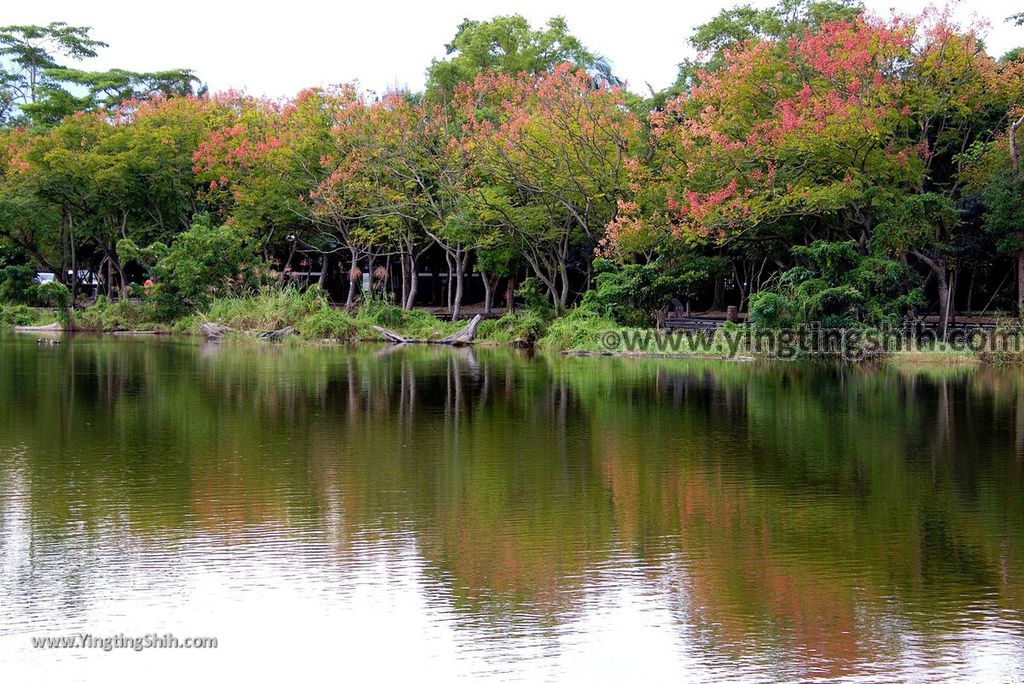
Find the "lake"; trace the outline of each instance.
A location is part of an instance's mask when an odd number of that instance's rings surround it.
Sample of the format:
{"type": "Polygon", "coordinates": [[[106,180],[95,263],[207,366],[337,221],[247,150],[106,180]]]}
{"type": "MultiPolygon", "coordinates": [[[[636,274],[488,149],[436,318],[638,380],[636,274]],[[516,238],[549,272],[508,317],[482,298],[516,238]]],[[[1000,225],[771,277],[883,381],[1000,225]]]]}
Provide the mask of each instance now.
{"type": "Polygon", "coordinates": [[[1024,675],[1024,370],[980,367],[884,367],[534,356],[508,349],[362,346],[325,349],[201,343],[192,340],[78,336],[52,347],[9,333],[0,340],[0,679],[7,682],[407,680],[592,681],[1020,680],[1024,675]],[[217,638],[217,648],[35,648],[31,638],[81,635],[96,639],[153,635],[217,638]]]}

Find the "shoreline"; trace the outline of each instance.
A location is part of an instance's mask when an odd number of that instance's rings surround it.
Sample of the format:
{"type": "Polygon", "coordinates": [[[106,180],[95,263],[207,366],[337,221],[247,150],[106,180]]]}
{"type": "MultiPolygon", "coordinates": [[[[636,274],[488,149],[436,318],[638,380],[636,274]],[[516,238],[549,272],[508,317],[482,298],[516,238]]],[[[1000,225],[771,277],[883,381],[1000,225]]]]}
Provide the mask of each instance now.
{"type": "Polygon", "coordinates": [[[859,359],[820,354],[803,355],[786,358],[777,355],[753,353],[721,354],[702,352],[675,352],[546,348],[542,345],[511,342],[484,338],[452,345],[440,339],[410,339],[404,342],[394,342],[382,337],[339,338],[335,337],[311,338],[295,334],[276,340],[267,339],[267,331],[237,330],[218,338],[211,338],[198,333],[182,333],[169,328],[149,330],[99,330],[88,328],[64,328],[51,325],[40,326],[0,326],[0,332],[6,331],[14,334],[77,335],[121,337],[146,337],[188,339],[220,343],[237,343],[275,346],[334,347],[369,344],[395,348],[409,345],[463,347],[502,348],[580,358],[602,357],[624,359],[678,361],[682,360],[723,361],[746,363],[770,361],[779,362],[822,362],[843,364],[852,366],[878,362],[909,366],[1013,366],[1024,365],[1024,358],[1004,357],[987,353],[979,354],[958,353],[945,350],[892,352],[859,359]]]}

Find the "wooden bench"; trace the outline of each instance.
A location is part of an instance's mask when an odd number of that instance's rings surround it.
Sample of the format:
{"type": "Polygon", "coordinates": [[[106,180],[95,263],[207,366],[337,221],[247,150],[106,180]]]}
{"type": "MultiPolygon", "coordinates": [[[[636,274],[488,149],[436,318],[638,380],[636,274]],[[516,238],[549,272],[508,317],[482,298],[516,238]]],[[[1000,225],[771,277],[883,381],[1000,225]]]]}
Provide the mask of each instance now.
{"type": "Polygon", "coordinates": [[[712,331],[716,330],[724,324],[723,320],[694,317],[680,316],[666,317],[665,324],[666,330],[697,330],[712,331]]]}

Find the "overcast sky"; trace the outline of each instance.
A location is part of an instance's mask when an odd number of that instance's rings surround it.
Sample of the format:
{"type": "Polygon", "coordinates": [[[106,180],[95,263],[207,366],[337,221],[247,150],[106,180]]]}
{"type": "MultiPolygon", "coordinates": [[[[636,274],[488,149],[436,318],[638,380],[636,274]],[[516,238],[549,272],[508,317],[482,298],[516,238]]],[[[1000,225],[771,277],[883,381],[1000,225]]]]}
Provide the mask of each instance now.
{"type": "MultiPolygon", "coordinates": [[[[307,86],[357,81],[365,88],[380,91],[396,85],[419,91],[424,84],[424,73],[432,58],[444,56],[444,47],[463,18],[485,19],[499,14],[522,13],[536,26],[555,14],[565,16],[571,29],[589,48],[610,58],[617,74],[627,79],[632,90],[660,89],[673,83],[678,62],[692,53],[685,42],[692,29],[734,2],[679,0],[670,3],[641,0],[619,3],[572,0],[388,0],[325,3],[306,0],[266,3],[255,0],[245,3],[186,0],[159,3],[76,0],[41,0],[34,3],[6,3],[0,11],[0,24],[46,23],[57,20],[94,27],[93,35],[111,45],[97,58],[86,62],[86,68],[101,70],[115,66],[141,71],[181,67],[193,68],[213,91],[235,88],[262,95],[285,96],[307,86]]],[[[989,25],[986,41],[992,54],[998,55],[1024,43],[1024,30],[1003,21],[1008,15],[1024,8],[1018,0],[991,0],[984,3],[962,4],[956,15],[968,20],[974,8],[989,25]]],[[[903,12],[918,12],[925,3],[905,0],[866,0],[870,10],[885,14],[892,6],[903,12]]],[[[755,1],[751,4],[762,6],[775,3],[755,1]]]]}

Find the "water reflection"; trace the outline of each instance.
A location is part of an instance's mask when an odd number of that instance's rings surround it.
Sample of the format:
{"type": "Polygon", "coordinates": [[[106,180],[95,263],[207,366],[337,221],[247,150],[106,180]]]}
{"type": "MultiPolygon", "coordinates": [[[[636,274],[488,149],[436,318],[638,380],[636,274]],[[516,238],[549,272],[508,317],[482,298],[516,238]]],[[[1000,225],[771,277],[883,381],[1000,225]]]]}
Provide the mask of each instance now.
{"type": "Polygon", "coordinates": [[[1020,371],[983,368],[896,369],[542,357],[489,349],[406,348],[303,349],[194,344],[180,341],[76,338],[54,348],[8,337],[0,341],[0,671],[125,681],[162,660],[206,676],[217,669],[233,677],[331,671],[444,679],[461,675],[502,679],[864,679],[1012,678],[1024,672],[1024,388],[1020,371]],[[28,636],[83,631],[106,634],[166,631],[219,635],[223,646],[216,652],[120,654],[33,651],[28,636]]]}

